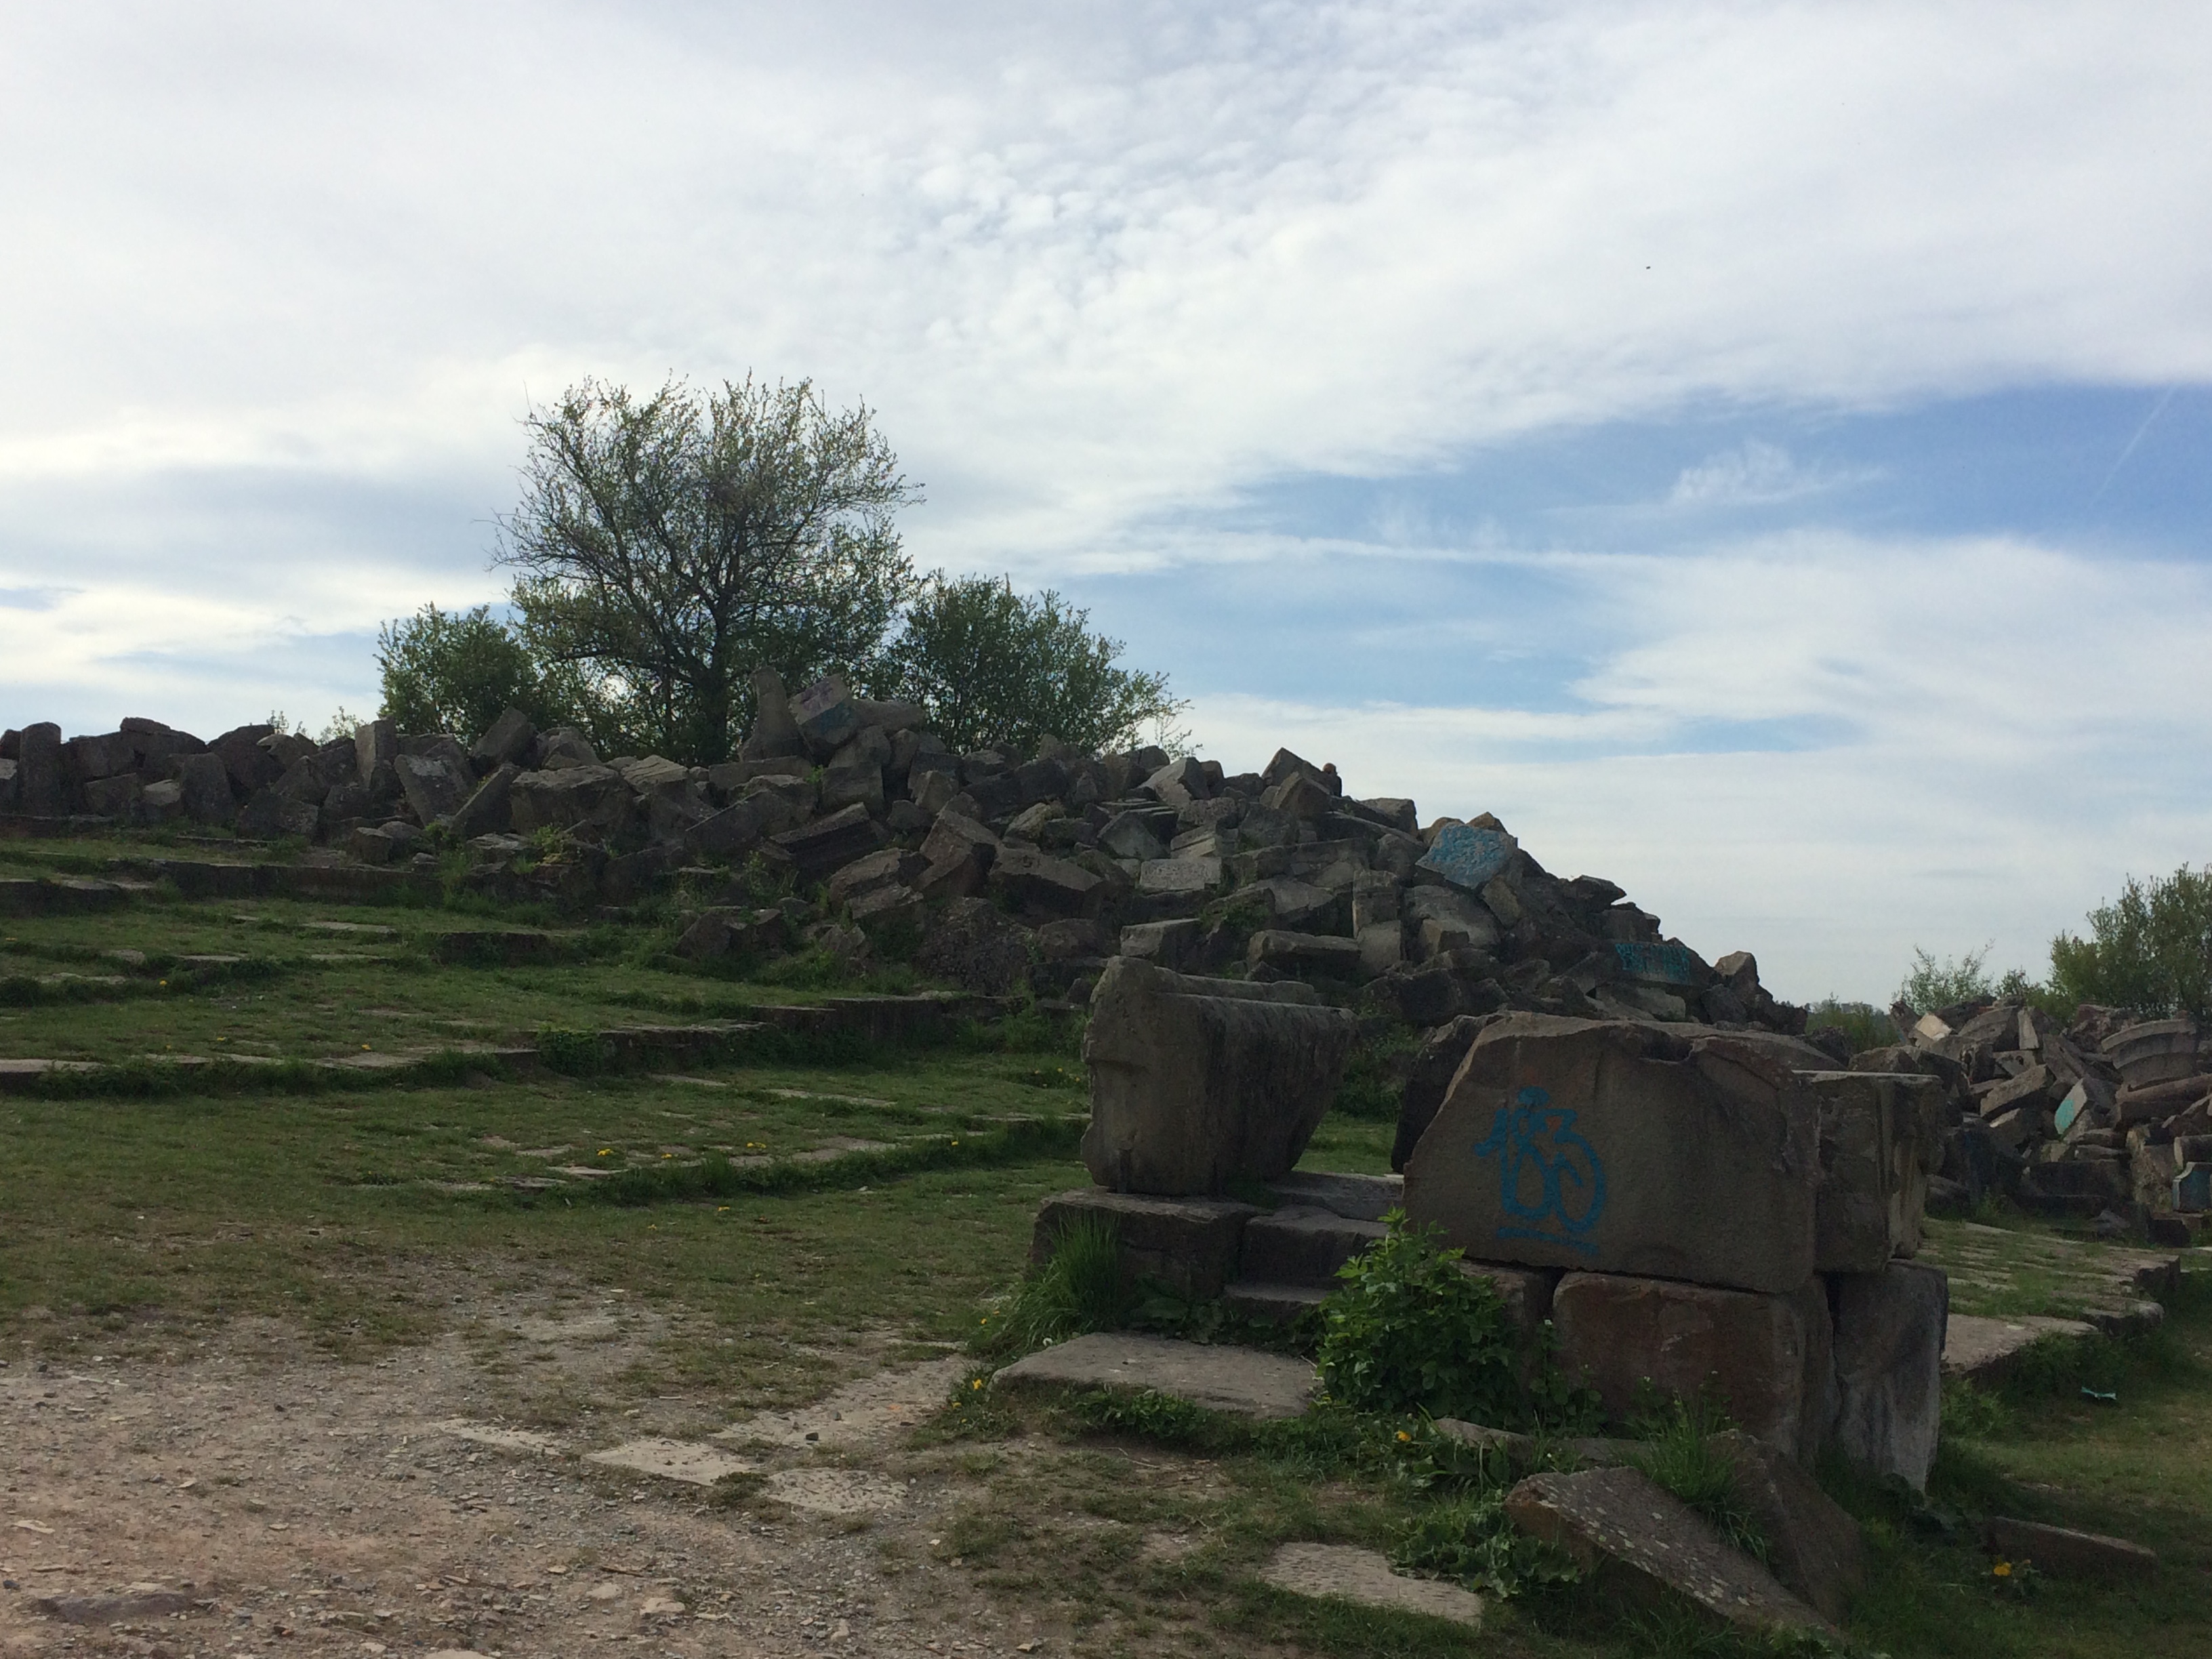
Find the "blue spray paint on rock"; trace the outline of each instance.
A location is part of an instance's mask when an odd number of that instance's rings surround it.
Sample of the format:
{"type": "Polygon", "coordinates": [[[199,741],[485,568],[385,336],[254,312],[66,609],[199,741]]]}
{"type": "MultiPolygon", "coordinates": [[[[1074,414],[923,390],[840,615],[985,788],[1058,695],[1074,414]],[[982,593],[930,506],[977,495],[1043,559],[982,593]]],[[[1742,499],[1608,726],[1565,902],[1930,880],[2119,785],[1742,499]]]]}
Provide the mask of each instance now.
{"type": "Polygon", "coordinates": [[[1596,1226],[1607,1202],[1603,1164],[1589,1141],[1571,1128],[1577,1115],[1573,1109],[1551,1107],[1547,1090],[1532,1085],[1520,1089],[1513,1104],[1498,1109],[1488,1136],[1473,1148],[1476,1156],[1499,1158],[1501,1208],[1518,1223],[1498,1228],[1495,1237],[1556,1243],[1589,1255],[1596,1248],[1580,1237],[1596,1226]]]}

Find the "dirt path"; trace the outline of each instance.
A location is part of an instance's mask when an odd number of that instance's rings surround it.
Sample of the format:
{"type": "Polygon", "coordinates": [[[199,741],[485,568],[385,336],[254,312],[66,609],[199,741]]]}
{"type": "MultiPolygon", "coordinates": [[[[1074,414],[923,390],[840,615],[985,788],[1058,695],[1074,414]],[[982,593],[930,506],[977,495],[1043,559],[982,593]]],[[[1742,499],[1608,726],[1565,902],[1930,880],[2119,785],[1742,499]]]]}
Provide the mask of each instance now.
{"type": "MultiPolygon", "coordinates": [[[[906,1428],[942,1400],[959,1362],[878,1369],[804,1411],[770,1413],[704,1437],[698,1401],[601,1413],[629,1438],[609,1463],[611,1431],[537,1432],[490,1420],[482,1350],[458,1336],[369,1364],[339,1365],[289,1347],[281,1333],[239,1326],[203,1357],[176,1363],[8,1360],[0,1382],[0,1655],[54,1651],[173,1656],[653,1653],[658,1656],[1064,1652],[1065,1633],[986,1603],[931,1540],[960,1482],[950,1456],[906,1449],[906,1428]],[[736,1495],[647,1474],[659,1446],[743,1471],[736,1495]]],[[[556,1316],[497,1312],[569,1386],[588,1393],[643,1334],[641,1322],[610,1311],[556,1316]]]]}

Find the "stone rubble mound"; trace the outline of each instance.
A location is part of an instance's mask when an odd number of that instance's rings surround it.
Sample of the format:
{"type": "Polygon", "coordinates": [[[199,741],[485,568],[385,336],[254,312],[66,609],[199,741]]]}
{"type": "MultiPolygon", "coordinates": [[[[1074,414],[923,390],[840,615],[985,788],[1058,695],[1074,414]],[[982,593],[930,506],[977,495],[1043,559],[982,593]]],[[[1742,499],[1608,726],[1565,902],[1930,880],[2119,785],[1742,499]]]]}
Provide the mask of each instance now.
{"type": "Polygon", "coordinates": [[[949,752],[915,704],[865,699],[832,675],[793,695],[765,668],[754,676],[760,718],[736,756],[714,766],[682,766],[656,756],[601,757],[574,729],[540,730],[512,709],[481,734],[404,733],[383,720],[325,744],[254,724],[205,740],[149,719],[67,740],[48,722],[0,737],[0,813],[299,840],[364,864],[445,869],[465,848],[469,884],[494,896],[588,908],[624,904],[674,882],[688,910],[679,952],[699,959],[820,947],[848,957],[909,952],[921,970],[976,993],[1085,999],[1110,958],[1132,957],[1179,974],[1316,984],[1329,1000],[1423,1030],[1510,1009],[1802,1032],[1806,1012],[1770,995],[1747,952],[1707,963],[1607,880],[1550,875],[1493,817],[1423,823],[1410,799],[1349,797],[1336,770],[1281,750],[1257,773],[1151,748],[1091,756],[1047,739],[1036,754],[949,752]]]}
{"type": "Polygon", "coordinates": [[[1906,1040],[1853,1057],[1854,1071],[1920,1072],[1944,1090],[1952,1123],[1932,1202],[1961,1211],[1987,1194],[2001,1194],[2031,1212],[2053,1218],[2099,1221],[2113,1232],[2179,1232],[2160,1243],[2189,1243],[2186,1218],[2212,1211],[2212,1053],[2201,1053],[2196,1024],[2189,1019],[2140,1020],[2096,1005],[2082,1005],[2063,1029],[2049,1014],[2020,1001],[1985,1000],[1921,1015],[1900,1003],[1891,1012],[1906,1040]]]}

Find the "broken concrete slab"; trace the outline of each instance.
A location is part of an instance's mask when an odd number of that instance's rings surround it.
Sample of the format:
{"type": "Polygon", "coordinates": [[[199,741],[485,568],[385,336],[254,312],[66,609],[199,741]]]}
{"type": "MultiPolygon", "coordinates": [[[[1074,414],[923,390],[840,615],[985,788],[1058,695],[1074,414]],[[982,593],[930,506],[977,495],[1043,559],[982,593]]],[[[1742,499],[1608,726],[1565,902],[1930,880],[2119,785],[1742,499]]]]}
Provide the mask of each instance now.
{"type": "Polygon", "coordinates": [[[1039,1351],[995,1372],[992,1386],[1016,1388],[1045,1386],[1158,1392],[1212,1410],[1265,1419],[1297,1418],[1310,1407],[1317,1387],[1317,1375],[1312,1364],[1290,1356],[1226,1346],[1205,1345],[1127,1333],[1099,1333],[1078,1337],[1039,1351]]]}
{"type": "Polygon", "coordinates": [[[131,1590],[114,1595],[43,1596],[32,1601],[33,1610],[64,1623],[79,1625],[107,1625],[124,1620],[165,1616],[190,1611],[195,1603],[191,1595],[173,1589],[131,1590]]]}
{"type": "Polygon", "coordinates": [[[1412,1222],[1441,1226],[1448,1242],[1481,1259],[1672,1279],[1763,1292],[1794,1292],[1814,1272],[1818,1159],[1814,1102],[1784,1065],[1759,1049],[1717,1036],[1684,1040],[1652,1025],[1516,1013],[1498,1020],[1478,1034],[1444,1101],[1407,1162],[1406,1209],[1412,1222]]]}
{"type": "Polygon", "coordinates": [[[1334,1096],[1355,1032],[1349,1012],[1322,1005],[1310,988],[1292,981],[1267,985],[1182,976],[1132,957],[1115,957],[1108,963],[1093,993],[1083,1050],[1090,1078],[1092,1118],[1080,1146],[1094,1181],[1114,1190],[1170,1196],[1217,1194],[1238,1180],[1273,1181],[1291,1171],[1334,1096]]]}
{"type": "Polygon", "coordinates": [[[2032,1563],[2038,1571],[2056,1577],[2137,1581],[2156,1571],[2159,1559],[2154,1551],[2125,1540],[2042,1523],[1993,1516],[1984,1523],[1984,1547],[2003,1559],[2032,1563]]]}
{"type": "Polygon", "coordinates": [[[921,1422],[943,1405],[950,1391],[973,1370],[973,1362],[961,1355],[879,1371],[847,1383],[815,1404],[793,1410],[761,1412],[719,1431],[714,1438],[737,1443],[763,1444],[795,1450],[813,1448],[830,1449],[880,1444],[921,1422]]]}
{"type": "Polygon", "coordinates": [[[2050,1339],[2079,1340],[2096,1338],[2098,1328],[2086,1322],[2045,1316],[2020,1316],[2012,1319],[1954,1314],[1948,1316],[1942,1362],[1943,1374],[1987,1386],[2002,1379],[2025,1351],[2036,1343],[2050,1339]]]}
{"type": "Polygon", "coordinates": [[[731,1474],[758,1472],[758,1464],[705,1443],[681,1441],[663,1437],[644,1437],[586,1455],[586,1462],[705,1487],[731,1474]]]}
{"type": "Polygon", "coordinates": [[[1282,1545],[1261,1570],[1261,1577],[1274,1588],[1302,1596],[1346,1601],[1363,1607],[1417,1613],[1472,1628],[1480,1628],[1484,1607],[1480,1597],[1458,1585],[1399,1575],[1381,1553],[1355,1547],[1311,1543],[1282,1545]]]}
{"type": "Polygon", "coordinates": [[[1836,1633],[1818,1613],[1790,1593],[1753,1558],[1727,1543],[1704,1520],[1635,1468],[1617,1468],[1530,1475],[1515,1486],[1504,1503],[1508,1516],[1524,1531],[1559,1548],[1595,1579],[1599,1594],[1613,1593],[1650,1606],[1676,1594],[1717,1620],[1743,1630],[1836,1633]]]}

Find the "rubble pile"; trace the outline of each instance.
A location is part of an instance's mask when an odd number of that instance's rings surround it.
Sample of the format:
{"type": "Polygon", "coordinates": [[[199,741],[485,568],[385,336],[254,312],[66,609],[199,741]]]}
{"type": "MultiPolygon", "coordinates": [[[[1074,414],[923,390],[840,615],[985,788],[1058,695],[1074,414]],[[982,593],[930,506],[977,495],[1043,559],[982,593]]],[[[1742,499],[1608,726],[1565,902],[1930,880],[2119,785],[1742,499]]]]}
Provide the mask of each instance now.
{"type": "Polygon", "coordinates": [[[1967,1207],[1987,1194],[2001,1194],[2033,1213],[2129,1227],[2144,1218],[2200,1215],[2212,1210],[2212,1054],[2199,1054],[2199,1032],[2189,1019],[2140,1020],[2095,1005],[2082,1005],[2064,1027],[2045,1012],[2020,1001],[1984,1000],[1919,1016],[1901,1004],[1892,1012],[1906,1041],[1854,1056],[1855,1071],[1914,1071],[1939,1080],[1954,1116],[1935,1200],[1942,1206],[1967,1207]]]}
{"type": "Polygon", "coordinates": [[[833,676],[793,695],[766,669],[754,675],[760,719],[735,757],[688,768],[654,756],[602,759],[576,730],[539,731],[513,710],[477,737],[402,733],[385,720],[323,744],[264,726],[244,726],[207,742],[149,719],[66,741],[49,722],[0,738],[0,813],[300,839],[368,864],[444,868],[465,848],[468,884],[490,894],[581,908],[623,904],[675,882],[689,914],[678,951],[699,959],[821,947],[847,957],[909,953],[923,970],[977,992],[1084,998],[1110,958],[1132,956],[1172,972],[1304,982],[1419,1029],[1509,1009],[1802,1031],[1806,1013],[1771,996],[1747,952],[1707,963],[1603,878],[1549,875],[1494,817],[1422,823],[1412,799],[1349,797],[1335,769],[1281,750],[1256,774],[1152,748],[1090,756],[1047,740],[1037,754],[950,753],[915,705],[860,698],[833,676]]]}

